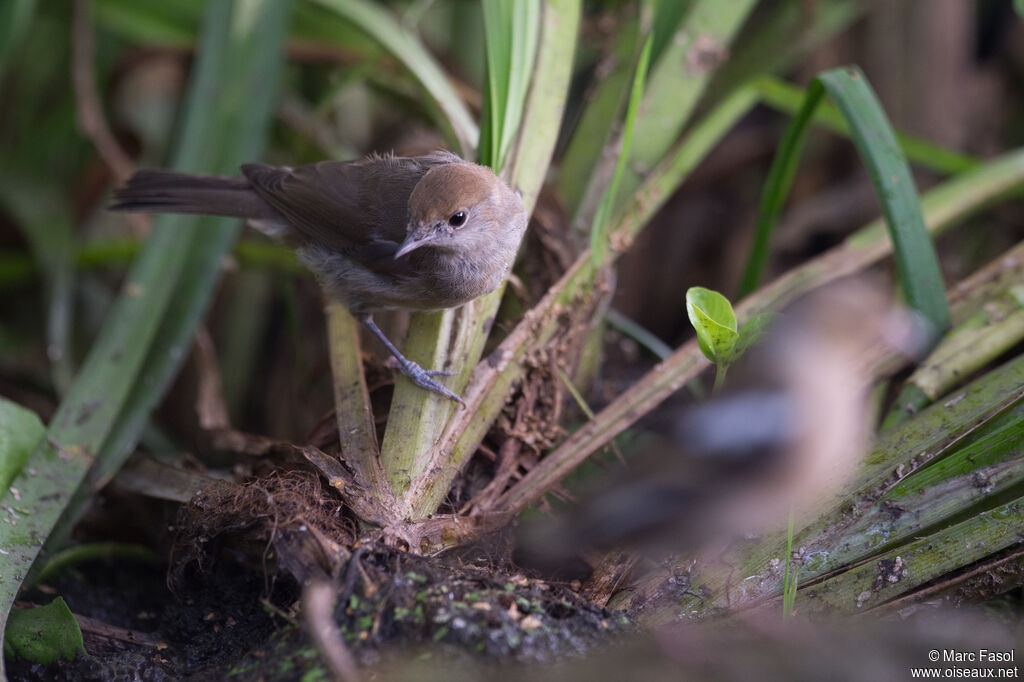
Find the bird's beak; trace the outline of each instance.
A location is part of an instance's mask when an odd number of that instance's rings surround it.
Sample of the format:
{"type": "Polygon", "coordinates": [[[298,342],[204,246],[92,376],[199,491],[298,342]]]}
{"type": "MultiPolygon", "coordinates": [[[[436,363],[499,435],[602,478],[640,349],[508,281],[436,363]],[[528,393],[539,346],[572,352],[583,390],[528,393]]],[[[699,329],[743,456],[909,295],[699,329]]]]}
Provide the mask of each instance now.
{"type": "Polygon", "coordinates": [[[398,259],[422,246],[430,244],[434,239],[436,233],[432,230],[425,230],[421,228],[412,231],[404,242],[399,248],[394,255],[394,259],[398,259]]]}

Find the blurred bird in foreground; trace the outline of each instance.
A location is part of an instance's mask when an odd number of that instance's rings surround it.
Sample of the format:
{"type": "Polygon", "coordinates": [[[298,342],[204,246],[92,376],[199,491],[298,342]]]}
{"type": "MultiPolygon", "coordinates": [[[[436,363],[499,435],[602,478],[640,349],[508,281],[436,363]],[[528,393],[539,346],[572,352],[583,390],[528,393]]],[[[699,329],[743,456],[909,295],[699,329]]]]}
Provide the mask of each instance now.
{"type": "Polygon", "coordinates": [[[458,306],[495,289],[510,270],[528,219],[522,199],[488,168],[470,163],[451,153],[441,151],[414,157],[375,155],[356,161],[326,161],[293,168],[244,163],[242,178],[188,174],[164,170],[139,170],[114,194],[113,211],[197,214],[245,218],[253,227],[294,247],[302,261],[314,272],[329,295],[342,302],[383,343],[398,362],[401,371],[417,385],[462,403],[460,397],[432,377],[451,373],[425,369],[404,357],[372,320],[372,313],[388,310],[431,311],[458,306]]]}
{"type": "Polygon", "coordinates": [[[578,564],[580,553],[617,548],[675,551],[694,548],[713,539],[726,541],[781,525],[792,509],[806,516],[835,493],[858,464],[865,449],[868,426],[867,392],[872,364],[895,351],[910,353],[918,341],[911,318],[892,309],[879,290],[857,282],[846,282],[805,298],[777,317],[766,340],[752,349],[731,371],[723,393],[697,406],[665,410],[648,425],[660,435],[659,444],[648,448],[630,464],[630,470],[585,497],[583,504],[562,516],[522,524],[516,560],[529,567],[557,571],[578,564]]]}

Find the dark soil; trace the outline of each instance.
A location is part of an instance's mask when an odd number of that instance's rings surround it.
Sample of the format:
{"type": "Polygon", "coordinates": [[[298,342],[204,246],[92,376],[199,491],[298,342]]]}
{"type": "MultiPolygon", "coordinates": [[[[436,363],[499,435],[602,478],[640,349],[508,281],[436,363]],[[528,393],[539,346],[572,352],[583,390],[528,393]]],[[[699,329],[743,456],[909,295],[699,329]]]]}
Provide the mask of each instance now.
{"type": "MultiPolygon", "coordinates": [[[[242,554],[221,549],[204,573],[192,570],[176,595],[167,588],[167,568],[121,561],[97,561],[68,572],[51,585],[77,615],[136,632],[150,645],[130,644],[85,629],[87,655],[46,666],[11,660],[8,672],[11,680],[314,680],[331,678],[297,616],[301,591],[289,575],[266,576],[242,554]]],[[[415,652],[471,666],[510,662],[548,662],[577,656],[627,629],[624,616],[592,606],[568,587],[497,573],[492,569],[462,565],[453,560],[423,558],[387,548],[359,548],[337,581],[338,598],[334,617],[349,648],[363,666],[411,660],[415,652]]],[[[40,593],[35,601],[48,602],[53,596],[40,593]]]]}
{"type": "MultiPolygon", "coordinates": [[[[258,572],[242,568],[231,556],[224,556],[210,573],[190,582],[188,591],[174,596],[167,587],[166,568],[120,560],[106,560],[84,564],[57,579],[52,586],[65,600],[74,614],[133,631],[154,645],[129,644],[82,628],[88,656],[80,656],[72,662],[59,661],[49,667],[10,660],[8,673],[11,680],[135,680],[221,679],[223,671],[243,653],[265,641],[283,622],[269,614],[264,602],[283,607],[294,601],[299,591],[291,579],[265,581],[258,572]]],[[[52,597],[44,594],[38,601],[47,603],[52,597]]]]}

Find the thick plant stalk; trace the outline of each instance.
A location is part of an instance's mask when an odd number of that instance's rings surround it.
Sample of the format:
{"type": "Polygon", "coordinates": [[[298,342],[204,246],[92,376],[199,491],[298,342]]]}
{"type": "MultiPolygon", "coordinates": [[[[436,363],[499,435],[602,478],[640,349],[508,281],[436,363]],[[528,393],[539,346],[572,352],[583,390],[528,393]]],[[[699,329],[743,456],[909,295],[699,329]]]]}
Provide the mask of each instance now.
{"type": "MultiPolygon", "coordinates": [[[[568,91],[581,9],[580,0],[552,0],[542,6],[539,46],[535,62],[535,72],[519,132],[509,157],[508,180],[521,193],[528,210],[532,210],[545,175],[537,170],[549,165],[568,91]]],[[[452,450],[442,447],[448,433],[469,421],[486,429],[503,406],[511,381],[502,386],[492,387],[486,396],[477,394],[477,401],[487,400],[488,409],[480,411],[480,402],[474,403],[468,400],[466,410],[455,410],[440,432],[425,446],[423,458],[401,505],[410,519],[420,519],[435,513],[465,460],[453,456],[452,450]]],[[[478,364],[504,288],[500,289],[472,302],[457,312],[457,329],[470,329],[470,343],[457,344],[453,362],[464,371],[464,379],[473,382],[483,366],[488,368],[490,361],[478,364]]],[[[466,386],[463,398],[476,394],[470,386],[466,386]]]]}

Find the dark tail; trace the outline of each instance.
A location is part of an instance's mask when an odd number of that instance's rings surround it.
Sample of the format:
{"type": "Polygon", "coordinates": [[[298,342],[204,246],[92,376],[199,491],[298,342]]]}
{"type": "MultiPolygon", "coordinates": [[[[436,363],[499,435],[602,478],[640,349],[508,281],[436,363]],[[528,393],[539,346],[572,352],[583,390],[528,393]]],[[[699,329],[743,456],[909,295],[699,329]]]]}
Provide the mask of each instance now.
{"type": "Polygon", "coordinates": [[[136,172],[123,187],[115,190],[110,210],[132,212],[195,214],[237,217],[252,219],[280,220],[280,216],[254,192],[246,179],[232,177],[190,174],[164,170],[142,170],[136,172]]]}

